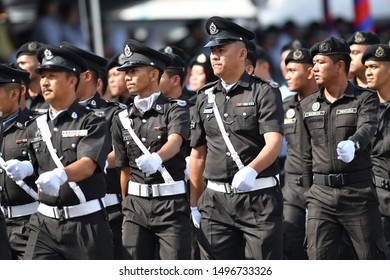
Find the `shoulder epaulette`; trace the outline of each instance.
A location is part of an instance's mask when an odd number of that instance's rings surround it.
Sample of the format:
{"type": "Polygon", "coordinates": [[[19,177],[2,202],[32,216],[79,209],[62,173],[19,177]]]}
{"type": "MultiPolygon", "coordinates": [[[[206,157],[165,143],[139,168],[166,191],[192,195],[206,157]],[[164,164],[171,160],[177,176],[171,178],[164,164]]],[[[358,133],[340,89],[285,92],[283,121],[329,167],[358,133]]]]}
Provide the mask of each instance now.
{"type": "Polygon", "coordinates": [[[168,101],[172,103],[174,102],[181,107],[185,107],[187,104],[188,103],[184,100],[179,99],[169,98],[168,101]]]}

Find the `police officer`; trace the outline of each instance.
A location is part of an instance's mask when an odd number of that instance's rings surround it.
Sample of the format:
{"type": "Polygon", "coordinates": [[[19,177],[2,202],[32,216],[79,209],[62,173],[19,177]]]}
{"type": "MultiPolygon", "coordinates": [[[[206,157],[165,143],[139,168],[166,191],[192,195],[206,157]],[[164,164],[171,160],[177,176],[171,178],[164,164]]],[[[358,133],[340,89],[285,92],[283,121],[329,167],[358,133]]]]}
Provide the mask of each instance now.
{"type": "Polygon", "coordinates": [[[307,97],[300,102],[303,119],[303,126],[301,139],[303,172],[303,187],[308,189],[305,194],[308,211],[306,225],[307,251],[309,259],[340,259],[338,248],[342,241],[343,231],[349,236],[358,259],[380,259],[384,258],[385,245],[378,206],[378,199],[372,182],[370,152],[370,141],[374,135],[378,125],[378,97],[370,91],[354,86],[348,82],[347,76],[350,59],[350,48],[345,40],[333,37],[329,37],[323,41],[314,44],[310,50],[314,65],[313,69],[316,82],[320,88],[317,92],[307,97]]]}
{"type": "Polygon", "coordinates": [[[133,103],[134,97],[127,89],[125,79],[125,71],[118,71],[117,68],[124,64],[126,58],[123,53],[118,53],[109,59],[107,67],[108,71],[108,89],[112,97],[111,100],[119,102],[123,104],[129,105],[133,103]]]}
{"type": "MultiPolygon", "coordinates": [[[[30,166],[26,133],[24,129],[26,121],[30,120],[30,116],[23,113],[19,106],[21,95],[21,85],[24,79],[28,79],[29,73],[23,70],[18,70],[4,64],[0,64],[0,110],[3,115],[3,141],[1,147],[1,167],[12,172],[14,168],[14,164],[21,161],[30,166]]],[[[13,259],[23,259],[23,257],[28,237],[28,222],[31,214],[35,213],[38,207],[37,196],[37,190],[34,176],[25,179],[25,182],[11,176],[4,170],[0,168],[0,199],[1,209],[4,213],[11,247],[12,251],[13,259]]]]}
{"type": "MultiPolygon", "coordinates": [[[[39,199],[40,203],[36,214],[32,215],[30,221],[30,233],[24,259],[112,259],[113,253],[112,236],[102,198],[104,197],[106,190],[104,175],[105,162],[111,147],[111,141],[107,124],[104,117],[80,105],[76,99],[75,93],[79,79],[79,75],[87,69],[87,64],[81,57],[66,49],[48,45],[38,50],[37,55],[41,65],[36,71],[41,77],[40,83],[43,96],[50,106],[48,113],[36,118],[28,124],[27,129],[33,168],[38,177],[36,181],[39,191],[39,199]]],[[[19,172],[29,176],[32,171],[22,165],[18,165],[19,172]]]]}
{"type": "Polygon", "coordinates": [[[16,60],[19,67],[29,72],[30,74],[30,81],[28,90],[28,94],[26,96],[26,102],[25,106],[30,110],[33,115],[40,115],[46,113],[49,107],[42,95],[40,85],[40,79],[39,75],[34,71],[40,65],[38,60],[36,56],[37,51],[43,44],[39,42],[35,41],[31,41],[24,44],[17,50],[16,55],[16,60]]]}
{"type": "MultiPolygon", "coordinates": [[[[119,110],[127,107],[123,104],[118,102],[114,102],[102,99],[97,91],[97,89],[100,69],[107,65],[107,60],[91,52],[79,48],[67,42],[61,42],[60,47],[74,52],[85,59],[88,65],[88,69],[80,74],[80,83],[76,92],[76,97],[81,105],[95,111],[95,113],[105,117],[109,128],[110,128],[114,114],[119,110]]],[[[103,199],[107,212],[111,229],[113,233],[114,253],[114,259],[121,259],[122,253],[122,225],[123,217],[121,209],[120,169],[115,166],[114,157],[115,159],[114,153],[111,152],[107,160],[107,165],[105,178],[107,189],[107,193],[103,199]]]]}
{"type": "Polygon", "coordinates": [[[194,121],[191,127],[191,142],[192,150],[190,160],[191,208],[194,223],[201,227],[198,237],[202,259],[282,259],[282,213],[283,207],[282,194],[278,181],[278,165],[277,156],[282,146],[283,112],[281,96],[277,88],[253,75],[249,75],[244,68],[247,54],[246,43],[255,37],[254,33],[224,18],[211,16],[206,22],[206,29],[211,39],[204,47],[210,47],[210,58],[214,73],[220,80],[208,84],[199,90],[194,121]],[[205,188],[203,175],[207,181],[207,187],[205,188]]]}
{"type": "Polygon", "coordinates": [[[390,86],[390,82],[388,74],[390,70],[390,46],[383,44],[377,44],[368,47],[362,57],[362,62],[366,68],[366,77],[368,87],[376,90],[380,101],[379,116],[379,124],[378,129],[371,142],[372,146],[371,157],[375,177],[376,189],[378,195],[382,224],[387,244],[390,244],[390,172],[389,165],[390,159],[389,154],[390,150],[390,146],[388,142],[390,135],[388,128],[390,119],[390,86]]]}
{"type": "Polygon", "coordinates": [[[317,85],[314,78],[312,59],[309,50],[304,48],[299,48],[289,52],[285,60],[286,68],[286,80],[288,88],[291,92],[296,92],[296,94],[288,97],[283,101],[284,115],[284,133],[287,145],[287,152],[285,164],[285,182],[282,189],[284,202],[283,213],[283,240],[284,244],[283,249],[283,259],[307,259],[304,247],[306,210],[304,194],[301,157],[300,137],[301,123],[299,102],[317,90],[317,85]]]}
{"type": "Polygon", "coordinates": [[[365,75],[365,67],[362,63],[362,57],[364,52],[370,45],[379,44],[380,42],[379,36],[373,32],[368,32],[358,31],[350,36],[347,41],[350,47],[351,51],[350,55],[351,59],[350,67],[349,72],[350,77],[353,84],[362,87],[367,88],[367,81],[365,75]]]}
{"type": "Polygon", "coordinates": [[[160,93],[159,86],[159,80],[166,66],[171,61],[169,57],[134,40],[127,40],[124,46],[124,51],[127,61],[117,70],[126,72],[126,84],[130,94],[137,94],[134,99],[134,104],[114,117],[112,129],[116,165],[121,167],[121,178],[122,194],[124,198],[122,203],[124,216],[123,229],[124,258],[131,259],[154,259],[156,246],[160,247],[158,254],[161,259],[190,259],[191,226],[189,208],[184,179],[185,162],[184,157],[185,142],[189,132],[189,111],[185,105],[175,100],[169,100],[160,93]]]}

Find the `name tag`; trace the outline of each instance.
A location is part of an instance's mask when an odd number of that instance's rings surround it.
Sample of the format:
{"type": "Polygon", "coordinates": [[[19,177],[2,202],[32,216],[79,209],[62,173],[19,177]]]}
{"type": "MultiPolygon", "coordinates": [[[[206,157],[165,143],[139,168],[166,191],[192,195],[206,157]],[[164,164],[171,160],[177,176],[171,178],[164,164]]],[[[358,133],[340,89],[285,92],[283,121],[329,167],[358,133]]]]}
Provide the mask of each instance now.
{"type": "Polygon", "coordinates": [[[357,108],[349,108],[345,109],[340,109],[336,110],[336,115],[347,114],[356,114],[357,112],[357,108]]]}
{"type": "Polygon", "coordinates": [[[304,117],[306,118],[306,117],[321,116],[325,115],[325,111],[318,111],[316,112],[309,112],[305,113],[304,117]]]}
{"type": "Polygon", "coordinates": [[[255,103],[253,102],[247,102],[243,103],[238,103],[237,102],[236,107],[244,107],[255,106],[255,103]]]}
{"type": "Polygon", "coordinates": [[[296,123],[296,119],[284,119],[284,124],[292,124],[296,123]]]}
{"type": "Polygon", "coordinates": [[[79,137],[83,137],[88,135],[88,130],[65,130],[67,131],[62,131],[62,137],[64,138],[79,137]]]}
{"type": "Polygon", "coordinates": [[[213,109],[212,108],[210,109],[204,109],[203,113],[206,114],[208,114],[213,113],[213,109]]]}

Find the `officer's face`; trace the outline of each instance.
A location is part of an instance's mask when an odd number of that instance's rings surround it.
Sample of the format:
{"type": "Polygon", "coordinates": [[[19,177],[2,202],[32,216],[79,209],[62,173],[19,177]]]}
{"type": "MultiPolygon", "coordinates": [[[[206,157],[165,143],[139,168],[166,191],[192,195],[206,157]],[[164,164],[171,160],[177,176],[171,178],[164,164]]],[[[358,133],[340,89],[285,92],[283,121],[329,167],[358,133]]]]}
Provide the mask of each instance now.
{"type": "Polygon", "coordinates": [[[69,73],[63,71],[43,70],[40,76],[40,83],[42,94],[46,102],[48,102],[50,105],[55,104],[62,103],[62,101],[72,100],[75,96],[75,85],[77,81],[77,78],[69,73]]]}
{"type": "Polygon", "coordinates": [[[374,89],[381,91],[385,91],[387,92],[390,85],[390,79],[389,81],[390,73],[390,62],[378,61],[370,61],[370,60],[365,62],[365,66],[366,68],[365,73],[368,87],[374,89]]]}
{"type": "Polygon", "coordinates": [[[19,91],[15,93],[15,90],[7,90],[4,86],[7,84],[0,84],[0,112],[2,112],[2,117],[6,117],[11,114],[16,110],[15,105],[17,106],[18,98],[19,91]]]}
{"type": "Polygon", "coordinates": [[[291,50],[286,50],[282,52],[280,56],[280,69],[282,73],[284,79],[285,78],[286,78],[287,71],[285,63],[285,60],[287,56],[291,50]]]}
{"type": "Polygon", "coordinates": [[[351,59],[350,68],[349,72],[354,75],[357,75],[364,74],[365,68],[361,61],[364,51],[366,50],[368,46],[366,45],[354,44],[350,46],[351,51],[350,55],[351,59]]]}
{"type": "Polygon", "coordinates": [[[286,74],[285,78],[287,82],[288,89],[293,92],[303,92],[307,84],[309,76],[310,76],[311,67],[308,67],[308,65],[300,63],[290,62],[286,65],[286,74]]]}
{"type": "Polygon", "coordinates": [[[155,70],[151,70],[147,68],[149,67],[142,66],[140,67],[130,67],[126,69],[126,77],[125,75],[126,86],[129,92],[130,93],[135,95],[136,94],[138,95],[142,98],[148,96],[152,93],[153,93],[152,85],[151,72],[155,70]]]}
{"type": "Polygon", "coordinates": [[[313,65],[314,76],[316,83],[320,86],[326,86],[332,84],[336,79],[337,81],[338,71],[338,63],[334,63],[329,56],[319,55],[315,55],[313,58],[314,67],[313,65]]]}
{"type": "Polygon", "coordinates": [[[35,70],[39,65],[39,62],[35,56],[27,55],[20,55],[17,59],[17,63],[19,67],[29,72],[30,74],[30,80],[33,80],[39,78],[39,75],[35,73],[34,69],[35,70]]]}
{"type": "MultiPolygon", "coordinates": [[[[164,96],[170,97],[169,96],[172,92],[172,91],[175,87],[176,84],[177,86],[177,81],[175,82],[175,78],[177,80],[178,78],[180,76],[176,75],[169,77],[169,74],[165,71],[161,77],[160,82],[160,90],[164,96]]],[[[179,80],[180,82],[180,79],[179,80]]]]}
{"type": "Polygon", "coordinates": [[[193,65],[190,72],[189,83],[191,90],[196,91],[200,89],[206,82],[206,74],[204,70],[203,66],[199,65],[193,65]]]}
{"type": "Polygon", "coordinates": [[[115,66],[108,71],[108,84],[109,92],[110,90],[112,96],[116,97],[128,92],[126,85],[125,79],[126,73],[123,71],[117,71],[115,66]]]}

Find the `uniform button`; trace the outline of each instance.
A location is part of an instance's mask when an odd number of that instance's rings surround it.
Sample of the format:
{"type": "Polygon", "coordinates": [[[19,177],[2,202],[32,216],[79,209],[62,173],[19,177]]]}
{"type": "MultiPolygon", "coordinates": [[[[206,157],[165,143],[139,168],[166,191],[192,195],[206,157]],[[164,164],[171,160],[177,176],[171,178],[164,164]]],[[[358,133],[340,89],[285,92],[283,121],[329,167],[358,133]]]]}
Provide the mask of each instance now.
{"type": "Polygon", "coordinates": [[[148,121],[146,119],[142,119],[142,123],[146,123],[148,121]]]}
{"type": "Polygon", "coordinates": [[[246,116],[248,114],[245,112],[243,112],[243,116],[246,116]]]}
{"type": "Polygon", "coordinates": [[[226,133],[227,137],[230,137],[230,134],[228,133],[226,133]]]}
{"type": "Polygon", "coordinates": [[[141,138],[142,143],[143,142],[146,142],[146,138],[141,138]]]}
{"type": "Polygon", "coordinates": [[[230,96],[226,96],[225,99],[228,100],[230,99],[230,96]]]}
{"type": "Polygon", "coordinates": [[[156,137],[159,139],[161,139],[161,136],[159,135],[156,137]]]}
{"type": "Polygon", "coordinates": [[[53,130],[54,132],[58,132],[60,130],[56,127],[54,127],[53,130]]]}
{"type": "Polygon", "coordinates": [[[226,152],[226,155],[230,157],[231,155],[231,153],[230,152],[226,152]]]}
{"type": "Polygon", "coordinates": [[[3,187],[1,185],[0,188],[0,192],[3,191],[3,187]]]}
{"type": "Polygon", "coordinates": [[[26,155],[28,153],[26,151],[22,151],[22,155],[26,155]]]}
{"type": "Polygon", "coordinates": [[[74,144],[73,142],[71,145],[72,148],[75,148],[76,146],[75,142],[74,144]]]}
{"type": "Polygon", "coordinates": [[[224,117],[227,118],[229,116],[228,113],[224,113],[224,117]]]}
{"type": "Polygon", "coordinates": [[[0,169],[0,174],[4,173],[3,172],[3,169],[0,169]]]}

